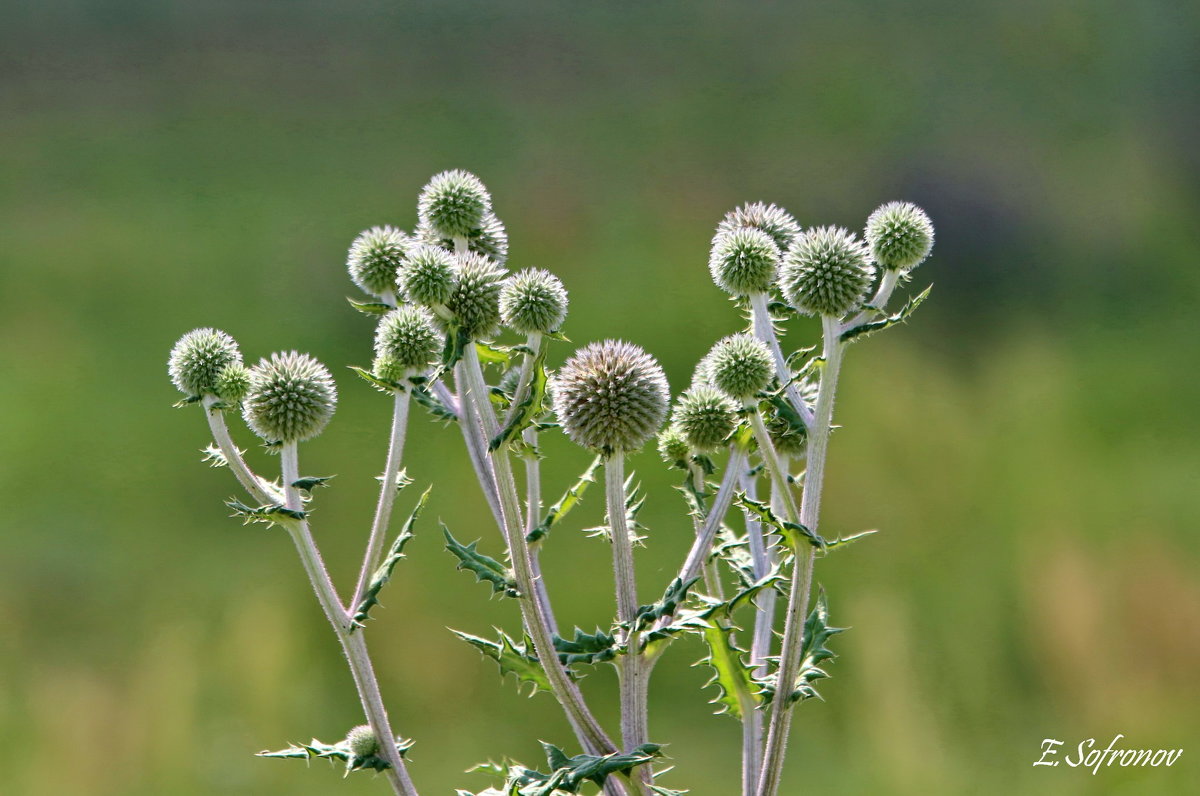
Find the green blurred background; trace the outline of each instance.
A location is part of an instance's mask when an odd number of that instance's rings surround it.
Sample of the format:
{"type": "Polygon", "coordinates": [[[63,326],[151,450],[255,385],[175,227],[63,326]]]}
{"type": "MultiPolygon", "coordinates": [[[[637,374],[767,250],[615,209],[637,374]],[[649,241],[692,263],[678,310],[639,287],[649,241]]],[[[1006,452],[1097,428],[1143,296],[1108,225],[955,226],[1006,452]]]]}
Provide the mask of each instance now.
{"type": "MultiPolygon", "coordinates": [[[[173,410],[165,354],[181,332],[210,323],[234,333],[250,358],[293,347],[314,352],[337,372],[343,401],[330,431],[302,451],[305,472],[339,474],[320,498],[316,532],[340,584],[353,578],[383,457],[389,403],[342,367],[368,361],[370,322],[346,306],[345,249],[358,230],[377,223],[415,224],[415,194],[434,171],[461,166],[482,176],[512,237],[511,265],[553,268],[572,292],[568,334],[578,342],[619,334],[657,353],[678,389],[709,344],[739,326],[735,312],[706,276],[710,232],[725,211],[748,199],[780,202],[806,224],[860,225],[878,203],[900,197],[925,205],[939,229],[934,256],[915,276],[937,287],[910,324],[850,350],[829,468],[825,528],[885,532],[819,567],[837,625],[848,625],[821,702],[800,707],[785,793],[1200,793],[1200,591],[1197,296],[1200,291],[1200,93],[1200,6],[1168,0],[1018,0],[1006,3],[593,3],[76,2],[17,0],[0,13],[0,792],[7,794],[382,794],[384,782],[251,755],[313,736],[333,740],[359,719],[350,680],[285,536],[227,518],[232,479],[198,462],[207,437],[198,410],[173,410]],[[1042,738],[1107,740],[1119,732],[1134,746],[1186,749],[1172,770],[1033,769],[1042,738]]],[[[569,743],[569,731],[549,697],[526,698],[444,629],[516,628],[516,611],[455,571],[431,517],[497,554],[499,542],[466,467],[457,432],[418,418],[408,471],[436,487],[431,509],[369,634],[396,727],[416,739],[412,771],[426,794],[486,784],[462,769],[489,756],[538,760],[537,738],[569,743]]],[[[651,737],[667,743],[678,768],[667,783],[706,796],[736,793],[739,726],[707,706],[698,646],[679,643],[656,672],[651,737]]],[[[592,628],[612,614],[605,547],[575,531],[601,519],[596,496],[547,549],[548,581],[564,620],[592,628]]],[[[643,592],[659,592],[686,549],[690,532],[656,455],[632,460],[647,487],[650,543],[639,559],[643,592]]],[[[588,459],[556,439],[546,489],[557,494],[588,459]]],[[[613,693],[607,669],[587,680],[599,704],[613,693]]],[[[801,322],[791,341],[804,344],[814,330],[801,322]]]]}

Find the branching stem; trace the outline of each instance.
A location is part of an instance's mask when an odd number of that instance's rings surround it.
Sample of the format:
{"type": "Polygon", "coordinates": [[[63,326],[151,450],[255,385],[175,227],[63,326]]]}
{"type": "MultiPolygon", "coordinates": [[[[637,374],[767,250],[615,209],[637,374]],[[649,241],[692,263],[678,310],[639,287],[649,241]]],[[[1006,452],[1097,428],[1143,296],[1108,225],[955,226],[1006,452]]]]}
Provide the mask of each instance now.
{"type": "Polygon", "coordinates": [[[370,578],[380,564],[386,531],[390,520],[398,490],[397,479],[400,470],[405,441],[411,393],[406,389],[395,391],[393,416],[388,453],[382,477],[379,495],[366,551],[352,600],[350,605],[352,609],[359,604],[370,578]]]}

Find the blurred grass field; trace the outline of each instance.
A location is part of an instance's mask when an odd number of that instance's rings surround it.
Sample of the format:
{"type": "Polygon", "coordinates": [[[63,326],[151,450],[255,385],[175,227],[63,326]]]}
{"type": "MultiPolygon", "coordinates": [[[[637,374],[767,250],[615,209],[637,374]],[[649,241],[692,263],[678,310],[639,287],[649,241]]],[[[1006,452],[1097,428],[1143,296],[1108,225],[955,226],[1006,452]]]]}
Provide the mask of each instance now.
{"type": "MultiPolygon", "coordinates": [[[[848,626],[821,701],[800,707],[785,793],[1176,794],[1200,790],[1200,581],[1197,309],[1200,275],[1198,9],[1171,2],[1019,2],[988,8],[931,0],[902,4],[856,2],[809,9],[707,3],[510,4],[124,3],[13,3],[0,12],[0,794],[380,794],[383,782],[251,756],[290,741],[337,737],[358,720],[351,683],[285,537],[226,517],[232,479],[199,463],[206,436],[198,411],[173,410],[165,354],[181,333],[201,324],[228,329],[252,359],[278,349],[309,350],[335,369],[343,400],[329,432],[301,450],[305,471],[339,476],[319,498],[316,532],[339,583],[352,579],[370,518],[374,474],[382,467],[389,404],[342,366],[368,362],[370,322],[346,306],[345,248],[360,229],[382,222],[412,227],[416,193],[434,171],[470,168],[488,183],[512,239],[511,265],[552,268],[571,290],[570,338],[628,337],[660,356],[677,390],[713,340],[738,328],[737,315],[706,275],[710,232],[726,209],[755,198],[784,204],[804,223],[859,226],[878,203],[900,197],[925,205],[938,227],[938,246],[914,282],[936,287],[910,324],[850,349],[830,462],[824,523],[830,529],[882,528],[882,534],[819,565],[836,624],[848,626]],[[1120,732],[1130,746],[1186,749],[1173,769],[1104,771],[1033,768],[1043,738],[1108,740],[1120,732]]],[[[549,697],[526,698],[444,629],[517,628],[516,612],[454,569],[432,518],[497,554],[499,546],[454,431],[420,418],[410,439],[409,474],[436,486],[429,511],[368,635],[397,730],[416,739],[412,770],[424,794],[487,784],[462,770],[492,756],[537,761],[539,738],[567,744],[570,732],[549,697]]],[[[698,646],[677,645],[655,672],[652,730],[679,766],[668,784],[705,796],[736,792],[739,726],[707,706],[698,646]]],[[[612,597],[604,546],[576,531],[601,519],[595,495],[546,550],[547,579],[563,620],[588,628],[609,621],[612,597]]],[[[665,469],[649,451],[632,460],[650,495],[639,574],[644,595],[660,591],[686,550],[690,531],[665,469]]],[[[555,495],[587,464],[588,455],[554,439],[546,490],[555,495]]],[[[613,676],[601,669],[586,682],[610,720],[613,676]]],[[[813,326],[798,322],[792,343],[811,342],[813,326]]]]}

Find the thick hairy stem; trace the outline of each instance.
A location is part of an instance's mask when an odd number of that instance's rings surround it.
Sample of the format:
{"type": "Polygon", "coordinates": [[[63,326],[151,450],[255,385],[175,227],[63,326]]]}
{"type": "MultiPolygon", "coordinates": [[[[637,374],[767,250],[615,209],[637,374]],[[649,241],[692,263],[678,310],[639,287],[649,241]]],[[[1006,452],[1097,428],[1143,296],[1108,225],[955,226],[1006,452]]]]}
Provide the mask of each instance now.
{"type": "Polygon", "coordinates": [[[220,400],[215,396],[204,396],[202,404],[209,427],[215,443],[241,486],[257,501],[262,504],[280,504],[282,497],[274,485],[254,474],[249,468],[236,445],[232,441],[225,421],[224,410],[213,406],[220,400]]]}
{"type": "Polygon", "coordinates": [[[455,368],[457,386],[460,393],[459,402],[458,421],[468,455],[480,486],[498,527],[503,528],[504,523],[500,505],[500,499],[493,471],[487,457],[487,442],[484,437],[480,420],[471,403],[467,398],[465,385],[466,381],[463,371],[465,365],[460,362],[455,368]]]}
{"type": "Polygon", "coordinates": [[[679,574],[679,578],[686,583],[700,575],[705,562],[711,553],[715,537],[736,493],[740,472],[746,465],[746,453],[736,445],[731,447],[730,455],[722,480],[710,509],[679,574]]]}
{"type": "Polygon", "coordinates": [[[410,395],[407,390],[399,390],[394,395],[394,408],[388,453],[381,481],[381,487],[363,562],[350,606],[355,608],[361,600],[369,579],[379,565],[384,543],[384,538],[392,513],[398,488],[396,483],[402,460],[407,426],[410,395]]]}
{"type": "MultiPolygon", "coordinates": [[[[380,742],[380,754],[392,766],[384,772],[397,796],[417,796],[417,791],[395,746],[395,736],[391,729],[362,633],[351,633],[352,620],[338,597],[306,520],[288,522],[288,527],[314,591],[339,640],[347,660],[368,722],[380,742]]],[[[293,485],[299,478],[297,443],[288,441],[281,450],[282,477],[286,507],[294,511],[303,511],[303,505],[298,489],[293,485]]]]}
{"type": "Polygon", "coordinates": [[[812,424],[813,414],[801,396],[798,386],[794,384],[791,372],[780,346],[769,311],[767,294],[760,293],[750,295],[751,319],[754,336],[767,345],[775,361],[777,374],[781,383],[785,385],[785,394],[790,404],[808,427],[812,424]]]}
{"type": "MultiPolygon", "coordinates": [[[[742,784],[743,796],[754,796],[761,770],[764,741],[764,717],[762,711],[752,709],[743,716],[743,751],[742,784]]],[[[755,677],[764,678],[767,673],[766,659],[770,654],[777,592],[773,589],[766,589],[755,598],[756,608],[750,655],[755,677]]],[[[753,518],[747,510],[745,514],[748,541],[756,579],[762,579],[774,565],[774,556],[763,533],[762,523],[753,518]]],[[[757,477],[745,468],[741,475],[742,488],[749,500],[757,500],[757,477]]]]}
{"type": "MultiPolygon", "coordinates": [[[[779,787],[792,715],[791,695],[801,662],[803,628],[807,613],[812,577],[814,553],[811,545],[801,542],[795,554],[775,698],[771,706],[770,721],[759,788],[759,796],[775,796],[779,787]]],[[[824,361],[814,415],[814,424],[809,428],[807,463],[798,522],[813,532],[817,532],[824,471],[837,387],[844,347],[840,339],[840,324],[836,318],[823,315],[824,361]]]]}

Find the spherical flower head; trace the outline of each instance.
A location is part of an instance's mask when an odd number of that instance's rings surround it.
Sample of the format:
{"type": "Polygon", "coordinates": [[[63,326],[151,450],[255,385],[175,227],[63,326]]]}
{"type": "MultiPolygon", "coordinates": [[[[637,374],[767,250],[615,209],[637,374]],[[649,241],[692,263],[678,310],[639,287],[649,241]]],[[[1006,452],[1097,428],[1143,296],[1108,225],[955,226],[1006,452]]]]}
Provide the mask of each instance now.
{"type": "Polygon", "coordinates": [[[368,725],[360,725],[351,729],[347,735],[345,742],[351,753],[358,758],[364,758],[378,754],[380,750],[378,739],[373,729],[368,725]]]}
{"type": "Polygon", "coordinates": [[[386,358],[394,369],[398,369],[406,376],[416,372],[422,372],[434,362],[441,348],[441,336],[435,326],[434,317],[430,311],[422,307],[407,305],[388,313],[382,318],[376,330],[374,348],[377,359],[386,358]]]}
{"type": "Polygon", "coordinates": [[[714,386],[739,402],[747,402],[766,389],[774,375],[773,361],[769,350],[765,344],[750,334],[742,333],[723,338],[714,346],[706,357],[706,368],[709,379],[714,386]]]}
{"type": "Polygon", "coordinates": [[[714,238],[709,263],[710,271],[715,284],[736,297],[768,292],[775,281],[781,256],[779,248],[771,236],[759,229],[748,227],[741,227],[724,234],[720,233],[714,238]]]}
{"type": "Polygon", "coordinates": [[[624,341],[609,340],[590,344],[574,354],[552,379],[552,401],[554,410],[565,433],[575,442],[587,448],[609,454],[635,451],[641,448],[660,428],[667,414],[669,393],[666,377],[658,362],[638,346],[624,341]]]}
{"type": "Polygon", "coordinates": [[[449,251],[435,246],[421,243],[412,247],[400,268],[397,275],[397,285],[403,294],[414,303],[426,307],[434,307],[446,305],[453,291],[455,280],[456,259],[449,251]]]}
{"type": "Polygon", "coordinates": [[[231,405],[239,405],[248,393],[250,382],[250,372],[242,363],[238,362],[226,366],[218,375],[215,386],[215,392],[220,399],[231,405]]]}
{"type": "Polygon", "coordinates": [[[521,334],[544,334],[557,330],[565,320],[568,303],[568,296],[560,280],[550,272],[540,269],[526,269],[507,279],[500,293],[500,307],[502,320],[505,325],[521,334]]]}
{"type": "Polygon", "coordinates": [[[866,245],[852,233],[840,227],[823,227],[808,230],[797,239],[787,253],[780,271],[779,283],[785,297],[794,307],[805,313],[826,316],[841,316],[860,306],[874,278],[874,272],[866,245]]]}
{"type": "Polygon", "coordinates": [[[466,335],[472,339],[484,339],[495,335],[500,325],[500,292],[508,272],[486,257],[473,253],[457,255],[454,288],[446,305],[466,335]]]}
{"type": "Polygon", "coordinates": [[[715,388],[701,385],[691,388],[680,397],[672,414],[672,425],[678,427],[690,448],[700,453],[713,452],[733,433],[737,425],[737,407],[727,395],[715,388]]]}
{"type": "Polygon", "coordinates": [[[865,236],[875,260],[883,269],[908,271],[923,262],[930,254],[934,241],[934,231],[932,223],[925,211],[914,204],[906,202],[890,202],[876,209],[867,220],[865,236]]]}
{"type": "MultiPolygon", "coordinates": [[[[493,213],[484,214],[480,227],[471,231],[466,237],[469,251],[489,257],[499,265],[504,265],[507,259],[509,248],[508,237],[503,222],[493,213]]],[[[456,248],[454,238],[442,236],[429,225],[424,223],[419,223],[415,235],[421,242],[452,251],[456,248]]]]}
{"type": "Polygon", "coordinates": [[[168,374],[175,387],[189,397],[217,394],[217,381],[222,371],[230,364],[242,364],[242,356],[235,340],[225,332],[210,328],[198,328],[184,335],[171,350],[168,363],[168,374]]]}
{"type": "Polygon", "coordinates": [[[312,356],[293,352],[272,354],[270,359],[262,359],[250,372],[250,390],[243,404],[243,416],[251,430],[268,442],[300,442],[316,436],[324,429],[334,412],[337,402],[336,386],[329,371],[312,356]]]}
{"type": "Polygon", "coordinates": [[[379,297],[395,291],[397,274],[411,245],[411,238],[404,232],[389,226],[380,226],[364,231],[353,242],[348,253],[347,266],[350,275],[355,284],[366,293],[379,297]]]}
{"type": "Polygon", "coordinates": [[[776,205],[756,202],[746,204],[726,214],[718,226],[716,232],[718,236],[746,227],[759,229],[771,237],[781,252],[786,250],[801,232],[801,227],[792,215],[776,205]]]}
{"type": "Polygon", "coordinates": [[[460,170],[452,170],[435,175],[421,192],[418,202],[419,220],[444,238],[467,237],[482,227],[484,217],[492,210],[491,198],[485,186],[474,174],[460,170]]]}
{"type": "Polygon", "coordinates": [[[691,448],[681,429],[675,425],[670,425],[658,434],[657,450],[665,463],[672,465],[686,463],[691,455],[691,448]]]}

